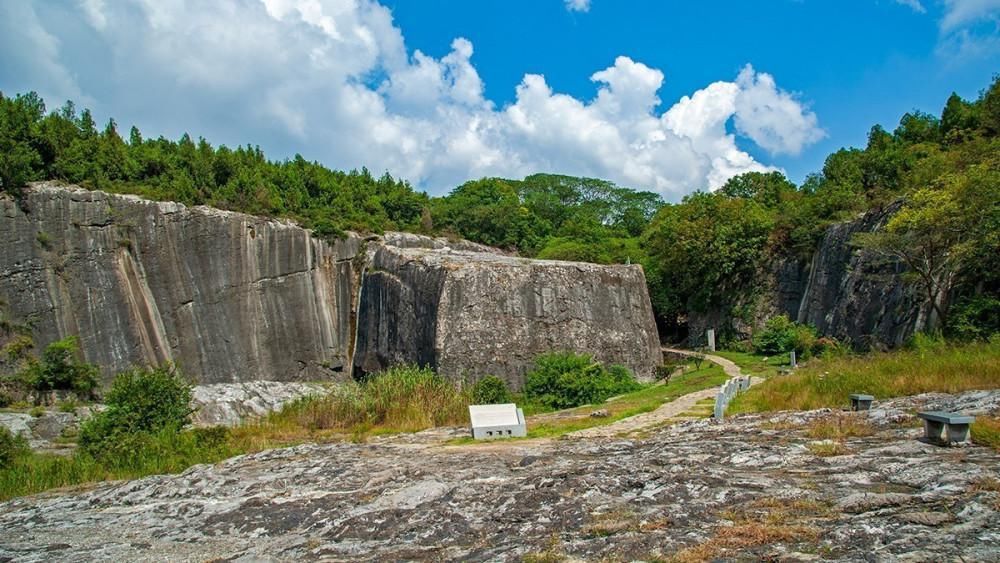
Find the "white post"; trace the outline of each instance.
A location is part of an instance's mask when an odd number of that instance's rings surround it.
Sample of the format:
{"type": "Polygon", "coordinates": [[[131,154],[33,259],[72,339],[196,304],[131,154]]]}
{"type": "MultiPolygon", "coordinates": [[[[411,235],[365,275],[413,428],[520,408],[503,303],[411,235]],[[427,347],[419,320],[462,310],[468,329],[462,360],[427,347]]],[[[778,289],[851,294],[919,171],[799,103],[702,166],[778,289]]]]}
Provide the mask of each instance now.
{"type": "Polygon", "coordinates": [[[796,354],[796,353],[793,349],[790,353],[790,366],[793,368],[797,367],[796,354]]]}
{"type": "Polygon", "coordinates": [[[724,412],[723,396],[721,391],[716,397],[714,408],[714,418],[717,420],[722,420],[724,412]]]}
{"type": "Polygon", "coordinates": [[[713,352],[716,351],[715,333],[714,329],[707,329],[706,333],[707,341],[707,346],[708,350],[713,352]]]}

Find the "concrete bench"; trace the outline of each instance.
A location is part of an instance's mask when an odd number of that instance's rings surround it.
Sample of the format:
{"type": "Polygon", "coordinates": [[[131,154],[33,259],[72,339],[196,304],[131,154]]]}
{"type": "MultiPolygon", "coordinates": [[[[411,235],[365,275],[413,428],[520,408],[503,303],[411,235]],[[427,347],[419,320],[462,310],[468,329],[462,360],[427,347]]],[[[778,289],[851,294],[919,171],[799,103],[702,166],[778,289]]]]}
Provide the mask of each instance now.
{"type": "Polygon", "coordinates": [[[969,427],[976,417],[937,411],[919,412],[918,417],[924,420],[925,438],[930,441],[940,444],[961,443],[967,441],[969,433],[969,427]]]}
{"type": "Polygon", "coordinates": [[[871,405],[874,399],[873,395],[861,394],[850,394],[851,404],[851,410],[854,411],[870,410],[871,405]]]}

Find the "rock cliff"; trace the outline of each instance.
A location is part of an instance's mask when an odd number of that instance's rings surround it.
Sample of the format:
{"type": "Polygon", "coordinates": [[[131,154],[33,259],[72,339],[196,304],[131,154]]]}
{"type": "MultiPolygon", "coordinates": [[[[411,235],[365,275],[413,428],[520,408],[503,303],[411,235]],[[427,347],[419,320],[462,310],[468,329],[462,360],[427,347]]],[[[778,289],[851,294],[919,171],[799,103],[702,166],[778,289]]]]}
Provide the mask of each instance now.
{"type": "Polygon", "coordinates": [[[772,258],[760,273],[757,286],[750,295],[740,296],[733,304],[704,312],[694,312],[688,317],[692,344],[703,344],[705,329],[714,327],[737,338],[746,338],[770,316],[783,314],[794,320],[815,326],[820,334],[837,338],[860,348],[898,346],[924,327],[928,306],[903,279],[905,269],[901,264],[884,260],[853,246],[851,240],[855,234],[880,230],[900,205],[895,204],[882,209],[873,210],[855,219],[830,226],[810,260],[789,256],[772,258]]]}
{"type": "Polygon", "coordinates": [[[293,224],[203,207],[188,208],[179,204],[147,201],[140,198],[45,185],[32,188],[21,206],[8,198],[0,199],[0,295],[15,317],[33,321],[37,343],[42,345],[67,335],[78,335],[86,360],[98,364],[108,376],[131,365],[176,361],[188,375],[203,384],[261,379],[288,380],[328,379],[349,369],[353,335],[353,291],[360,240],[353,236],[329,245],[293,224]]]}
{"type": "Polygon", "coordinates": [[[457,378],[494,373],[518,389],[537,354],[565,350],[592,353],[601,362],[623,364],[641,377],[651,377],[661,358],[655,323],[642,269],[637,266],[602,266],[580,263],[535,260],[451,249],[380,247],[375,251],[363,282],[359,313],[360,320],[355,368],[371,372],[396,363],[409,362],[431,365],[441,373],[457,378]]]}
{"type": "Polygon", "coordinates": [[[263,380],[286,381],[329,380],[349,377],[354,364],[368,371],[402,361],[429,365],[454,378],[492,373],[516,383],[534,355],[557,348],[591,352],[602,360],[624,364],[647,376],[659,362],[659,344],[641,268],[535,261],[504,256],[480,244],[397,233],[366,239],[353,235],[328,244],[295,224],[204,207],[194,207],[39,183],[19,202],[0,196],[0,296],[15,318],[32,322],[39,347],[70,334],[79,336],[85,359],[102,367],[106,378],[132,365],[174,361],[199,384],[263,380]],[[356,338],[361,352],[354,358],[356,338]]]}

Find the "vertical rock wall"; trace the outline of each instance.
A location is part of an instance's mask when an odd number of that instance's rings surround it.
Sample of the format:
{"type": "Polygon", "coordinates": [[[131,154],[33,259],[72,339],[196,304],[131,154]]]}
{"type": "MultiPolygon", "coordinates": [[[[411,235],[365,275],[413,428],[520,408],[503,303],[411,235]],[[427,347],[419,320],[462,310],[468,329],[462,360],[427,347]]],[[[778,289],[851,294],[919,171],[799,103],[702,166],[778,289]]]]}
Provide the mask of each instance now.
{"type": "Polygon", "coordinates": [[[175,360],[187,374],[203,384],[261,379],[282,380],[328,379],[349,371],[353,331],[353,291],[356,287],[353,260],[359,251],[360,240],[352,237],[332,245],[311,237],[309,232],[292,224],[213,209],[147,201],[136,197],[41,185],[31,190],[22,206],[8,198],[0,199],[0,298],[7,302],[14,316],[34,322],[36,339],[40,346],[67,335],[78,335],[86,360],[101,365],[106,377],[130,366],[175,360]]]}
{"type": "Polygon", "coordinates": [[[771,316],[783,314],[794,320],[814,326],[821,335],[833,337],[861,348],[898,346],[923,327],[929,305],[902,279],[906,269],[898,262],[887,261],[854,246],[851,241],[855,234],[878,231],[900,207],[898,203],[865,214],[854,220],[830,226],[811,259],[806,261],[790,257],[776,257],[769,262],[759,276],[759,284],[751,294],[735,296],[735,303],[708,311],[691,313],[689,320],[691,345],[703,345],[705,329],[715,327],[736,338],[747,338],[771,316]]]}
{"type": "Polygon", "coordinates": [[[661,362],[660,346],[642,269],[637,266],[604,266],[568,262],[529,260],[486,253],[442,249],[381,247],[375,252],[369,273],[364,278],[360,309],[364,321],[360,326],[355,366],[369,372],[402,361],[429,365],[450,378],[477,379],[488,374],[500,376],[517,389],[523,384],[523,377],[540,353],[566,350],[591,353],[601,362],[624,364],[641,377],[650,377],[661,362]],[[419,335],[417,340],[398,337],[397,332],[402,328],[419,335]]]}
{"type": "Polygon", "coordinates": [[[22,204],[0,195],[0,295],[14,318],[33,322],[38,347],[71,334],[79,336],[85,360],[100,365],[107,380],[128,366],[174,361],[199,384],[264,380],[287,381],[347,378],[355,366],[369,372],[402,362],[429,365],[452,377],[499,375],[516,385],[537,354],[554,350],[589,351],[602,361],[624,364],[647,377],[659,363],[659,343],[641,268],[527,260],[491,253],[492,249],[471,243],[393,233],[369,242],[353,235],[329,245],[294,224],[218,210],[42,184],[31,188],[22,204]]]}
{"type": "Polygon", "coordinates": [[[856,220],[831,226],[827,231],[809,267],[809,274],[797,311],[789,311],[791,318],[815,326],[820,333],[865,347],[899,346],[916,331],[922,328],[924,302],[902,279],[904,268],[899,262],[888,262],[852,246],[851,239],[856,233],[873,232],[883,228],[886,222],[899,208],[898,203],[883,210],[872,211],[856,220]]]}

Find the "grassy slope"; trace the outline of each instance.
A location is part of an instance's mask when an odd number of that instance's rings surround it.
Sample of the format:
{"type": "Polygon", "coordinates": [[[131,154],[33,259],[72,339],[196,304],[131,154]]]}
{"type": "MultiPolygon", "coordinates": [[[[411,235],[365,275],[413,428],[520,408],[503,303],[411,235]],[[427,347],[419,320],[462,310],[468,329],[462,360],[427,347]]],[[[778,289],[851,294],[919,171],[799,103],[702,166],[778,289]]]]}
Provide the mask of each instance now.
{"type": "Polygon", "coordinates": [[[790,410],[806,410],[827,407],[836,408],[848,406],[850,393],[869,393],[878,399],[932,392],[954,393],[968,390],[1000,388],[1000,341],[962,345],[936,344],[896,352],[813,360],[793,373],[772,378],[737,398],[728,409],[730,413],[790,410]]]}
{"type": "Polygon", "coordinates": [[[529,438],[546,437],[554,437],[578,430],[609,424],[618,420],[654,410],[663,404],[689,393],[720,385],[727,379],[722,369],[714,364],[705,362],[700,369],[690,371],[672,378],[667,385],[653,385],[632,393],[626,394],[600,405],[589,405],[570,410],[559,418],[538,416],[539,422],[535,423],[529,418],[528,422],[529,438]],[[590,413],[599,408],[607,410],[610,416],[601,418],[590,417],[590,413]]]}

